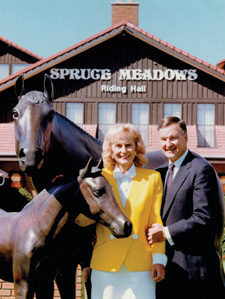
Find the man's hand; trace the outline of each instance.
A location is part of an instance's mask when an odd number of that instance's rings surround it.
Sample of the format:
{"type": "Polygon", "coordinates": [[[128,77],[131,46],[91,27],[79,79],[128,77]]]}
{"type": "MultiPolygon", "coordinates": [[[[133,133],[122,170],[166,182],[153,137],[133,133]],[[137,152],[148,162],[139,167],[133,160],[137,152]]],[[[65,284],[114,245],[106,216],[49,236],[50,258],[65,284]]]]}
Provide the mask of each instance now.
{"type": "Polygon", "coordinates": [[[155,282],[159,282],[165,278],[165,267],[161,264],[154,264],[152,268],[151,275],[153,279],[155,282]]]}
{"type": "Polygon", "coordinates": [[[150,245],[152,245],[156,243],[161,242],[166,240],[165,227],[160,224],[156,223],[157,224],[153,224],[151,227],[147,228],[146,233],[147,240],[150,245]]]}

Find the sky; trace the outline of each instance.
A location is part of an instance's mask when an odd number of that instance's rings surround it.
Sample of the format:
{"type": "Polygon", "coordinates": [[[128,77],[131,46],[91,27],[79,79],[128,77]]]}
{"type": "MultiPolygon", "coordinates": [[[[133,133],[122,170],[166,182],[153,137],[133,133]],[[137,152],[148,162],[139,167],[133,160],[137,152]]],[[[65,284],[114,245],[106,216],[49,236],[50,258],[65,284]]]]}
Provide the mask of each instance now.
{"type": "MultiPolygon", "coordinates": [[[[111,26],[111,3],[117,0],[4,0],[0,0],[1,13],[0,22],[0,35],[35,53],[45,58],[57,53],[106,29],[111,26]]],[[[213,65],[225,58],[225,0],[133,0],[139,3],[139,27],[151,34],[213,65]]]]}

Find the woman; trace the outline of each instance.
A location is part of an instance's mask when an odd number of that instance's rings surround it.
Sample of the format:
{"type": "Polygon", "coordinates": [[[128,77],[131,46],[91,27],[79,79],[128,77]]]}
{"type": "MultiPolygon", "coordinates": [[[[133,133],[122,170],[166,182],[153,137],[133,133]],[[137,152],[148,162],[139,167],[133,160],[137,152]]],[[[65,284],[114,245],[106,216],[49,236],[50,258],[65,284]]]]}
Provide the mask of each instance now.
{"type": "Polygon", "coordinates": [[[165,275],[165,266],[167,259],[164,254],[165,250],[165,242],[158,243],[153,246],[149,246],[146,240],[145,229],[153,223],[161,223],[160,212],[161,202],[163,189],[160,174],[156,171],[140,168],[148,162],[145,153],[145,147],[141,136],[137,129],[131,124],[115,125],[108,130],[103,143],[103,159],[104,165],[103,174],[112,187],[120,207],[133,223],[133,230],[130,237],[123,239],[118,239],[114,238],[110,231],[101,224],[97,224],[96,232],[97,238],[97,242],[94,248],[91,264],[92,272],[92,299],[134,299],[155,299],[155,283],[163,279],[165,275]]]}

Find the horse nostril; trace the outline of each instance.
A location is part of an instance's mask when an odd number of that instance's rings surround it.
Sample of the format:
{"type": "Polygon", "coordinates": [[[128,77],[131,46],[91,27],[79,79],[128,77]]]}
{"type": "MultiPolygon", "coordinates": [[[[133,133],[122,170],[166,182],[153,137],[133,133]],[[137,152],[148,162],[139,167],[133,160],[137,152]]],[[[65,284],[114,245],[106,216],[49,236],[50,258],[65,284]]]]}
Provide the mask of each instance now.
{"type": "Polygon", "coordinates": [[[22,148],[19,152],[19,156],[21,160],[25,160],[26,156],[24,148],[22,148]]]}
{"type": "Polygon", "coordinates": [[[126,221],[124,225],[124,231],[126,236],[129,236],[131,234],[132,230],[132,223],[130,221],[126,221]]]}
{"type": "Polygon", "coordinates": [[[37,148],[36,150],[29,150],[25,148],[21,148],[19,152],[19,158],[23,161],[35,161],[36,164],[39,164],[42,159],[44,158],[43,151],[41,148],[37,148]]]}

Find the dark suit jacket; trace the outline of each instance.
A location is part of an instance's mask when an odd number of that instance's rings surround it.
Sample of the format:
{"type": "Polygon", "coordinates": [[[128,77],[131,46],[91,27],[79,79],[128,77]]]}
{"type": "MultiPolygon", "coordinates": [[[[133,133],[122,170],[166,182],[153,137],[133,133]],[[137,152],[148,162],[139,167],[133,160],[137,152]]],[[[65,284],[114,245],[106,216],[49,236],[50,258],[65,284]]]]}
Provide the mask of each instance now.
{"type": "MultiPolygon", "coordinates": [[[[168,257],[168,267],[172,262],[187,272],[188,278],[203,278],[211,274],[217,277],[216,273],[220,275],[219,271],[221,260],[218,255],[219,248],[224,225],[224,207],[222,187],[212,166],[204,159],[198,155],[189,151],[186,157],[174,179],[168,192],[167,199],[163,199],[161,214],[164,225],[168,227],[170,233],[175,245],[171,246],[167,243],[166,253],[168,257]]],[[[168,161],[157,169],[161,174],[164,183],[168,165],[168,161]]]]}

